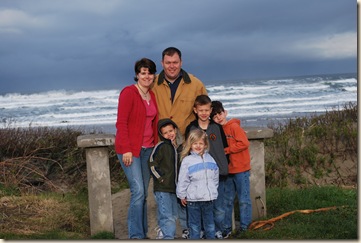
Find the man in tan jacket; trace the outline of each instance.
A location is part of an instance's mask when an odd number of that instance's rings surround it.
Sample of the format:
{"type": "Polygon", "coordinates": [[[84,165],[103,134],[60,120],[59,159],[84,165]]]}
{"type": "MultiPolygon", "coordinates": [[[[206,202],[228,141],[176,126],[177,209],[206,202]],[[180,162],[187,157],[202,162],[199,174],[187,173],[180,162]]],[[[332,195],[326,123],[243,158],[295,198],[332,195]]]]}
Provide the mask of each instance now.
{"type": "Polygon", "coordinates": [[[196,118],[193,112],[193,108],[194,102],[197,96],[203,94],[207,95],[207,91],[203,83],[193,75],[188,73],[182,69],[181,51],[174,47],[167,47],[162,53],[162,59],[161,63],[164,70],[158,75],[157,75],[152,89],[155,94],[158,107],[159,119],[170,118],[178,125],[180,132],[184,140],[185,130],[188,124],[196,118]]]}
{"type": "MultiPolygon", "coordinates": [[[[167,47],[162,53],[162,60],[161,62],[163,69],[160,74],[156,76],[155,82],[153,84],[152,90],[155,94],[158,108],[159,119],[169,118],[178,125],[179,132],[181,135],[181,141],[176,141],[180,145],[184,140],[185,130],[189,123],[195,119],[195,115],[193,112],[193,108],[194,102],[197,96],[203,94],[207,95],[207,91],[203,83],[193,75],[188,73],[182,69],[182,62],[180,50],[174,47],[167,47]]],[[[182,238],[187,240],[189,233],[187,221],[186,208],[181,205],[178,199],[178,217],[182,230],[182,238]]]]}

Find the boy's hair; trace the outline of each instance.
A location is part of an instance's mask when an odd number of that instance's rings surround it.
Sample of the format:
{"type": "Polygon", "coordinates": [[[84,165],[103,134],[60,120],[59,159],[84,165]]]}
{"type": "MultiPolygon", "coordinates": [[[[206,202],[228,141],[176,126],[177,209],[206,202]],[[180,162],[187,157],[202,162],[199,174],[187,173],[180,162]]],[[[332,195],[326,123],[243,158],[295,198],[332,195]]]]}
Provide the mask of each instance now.
{"type": "Polygon", "coordinates": [[[210,96],[204,95],[200,95],[198,96],[197,96],[194,103],[194,107],[198,107],[196,106],[201,105],[211,104],[212,102],[210,98],[208,97],[210,96]]]}
{"type": "Polygon", "coordinates": [[[188,136],[186,140],[183,145],[183,149],[180,155],[180,161],[182,161],[184,157],[185,157],[190,154],[192,144],[202,138],[205,144],[205,149],[206,151],[209,147],[209,141],[206,132],[205,132],[201,129],[197,128],[190,131],[188,136]]]}
{"type": "Polygon", "coordinates": [[[165,123],[161,125],[159,129],[161,129],[169,125],[172,125],[175,130],[177,128],[174,123],[170,122],[166,123],[165,123]]]}
{"type": "Polygon", "coordinates": [[[225,111],[223,106],[221,102],[219,101],[212,101],[212,106],[211,104],[212,110],[210,117],[213,118],[215,115],[225,111]]]}
{"type": "Polygon", "coordinates": [[[157,127],[158,125],[158,131],[159,135],[162,135],[161,129],[168,125],[172,125],[174,129],[178,129],[178,127],[176,123],[170,119],[168,118],[164,118],[159,120],[158,121],[157,127]]]}

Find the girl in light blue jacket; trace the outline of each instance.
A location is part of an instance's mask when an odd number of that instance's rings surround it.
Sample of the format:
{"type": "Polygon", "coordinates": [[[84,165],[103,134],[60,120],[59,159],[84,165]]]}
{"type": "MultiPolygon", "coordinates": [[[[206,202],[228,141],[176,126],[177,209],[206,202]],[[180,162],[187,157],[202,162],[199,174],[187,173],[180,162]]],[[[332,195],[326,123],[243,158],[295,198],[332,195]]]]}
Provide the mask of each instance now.
{"type": "Polygon", "coordinates": [[[188,222],[190,230],[190,239],[199,239],[201,230],[201,222],[205,231],[206,239],[215,239],[215,228],[213,214],[213,201],[218,197],[219,169],[213,157],[208,152],[209,143],[206,133],[200,129],[195,129],[190,132],[188,137],[185,142],[183,150],[181,154],[181,165],[179,173],[178,182],[176,190],[177,196],[181,200],[182,204],[187,206],[187,210],[188,222]]]}

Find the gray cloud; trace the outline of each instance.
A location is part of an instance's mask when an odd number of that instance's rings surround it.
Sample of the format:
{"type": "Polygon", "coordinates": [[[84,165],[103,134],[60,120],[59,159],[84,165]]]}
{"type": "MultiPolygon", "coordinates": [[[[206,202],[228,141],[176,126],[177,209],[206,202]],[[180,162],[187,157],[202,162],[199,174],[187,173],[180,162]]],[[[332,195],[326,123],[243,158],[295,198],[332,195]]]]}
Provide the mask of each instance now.
{"type": "Polygon", "coordinates": [[[257,0],[253,1],[237,0],[210,1],[206,0],[189,1],[145,0],[130,1],[126,0],[77,0],[73,1],[59,0],[1,0],[0,5],[0,93],[15,92],[34,92],[52,89],[96,89],[121,88],[125,85],[133,82],[133,65],[136,60],[144,56],[154,59],[161,71],[160,59],[162,50],[169,46],[177,46],[183,53],[183,68],[204,80],[222,80],[333,73],[356,72],[357,25],[356,0],[307,0],[303,1],[289,0],[257,0]]]}

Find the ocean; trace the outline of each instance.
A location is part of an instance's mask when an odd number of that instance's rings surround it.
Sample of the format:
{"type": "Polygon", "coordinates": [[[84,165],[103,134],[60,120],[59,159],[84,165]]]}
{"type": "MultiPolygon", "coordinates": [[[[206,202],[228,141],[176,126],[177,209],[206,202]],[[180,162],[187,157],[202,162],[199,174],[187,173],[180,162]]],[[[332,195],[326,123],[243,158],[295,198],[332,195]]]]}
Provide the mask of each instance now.
{"type": "MultiPolygon", "coordinates": [[[[357,102],[357,73],[352,74],[343,74],[300,76],[294,77],[251,80],[209,81],[203,80],[211,99],[221,101],[228,112],[228,118],[235,117],[241,119],[242,127],[265,127],[270,123],[284,122],[293,118],[321,114],[334,109],[343,109],[344,105],[350,102],[357,102]]],[[[117,113],[118,97],[120,91],[123,87],[118,88],[120,89],[88,91],[56,90],[45,92],[28,94],[12,93],[5,94],[0,96],[0,128],[12,127],[16,128],[23,127],[53,126],[58,127],[78,127],[88,129],[94,129],[108,133],[115,133],[115,125],[117,113]]]]}

